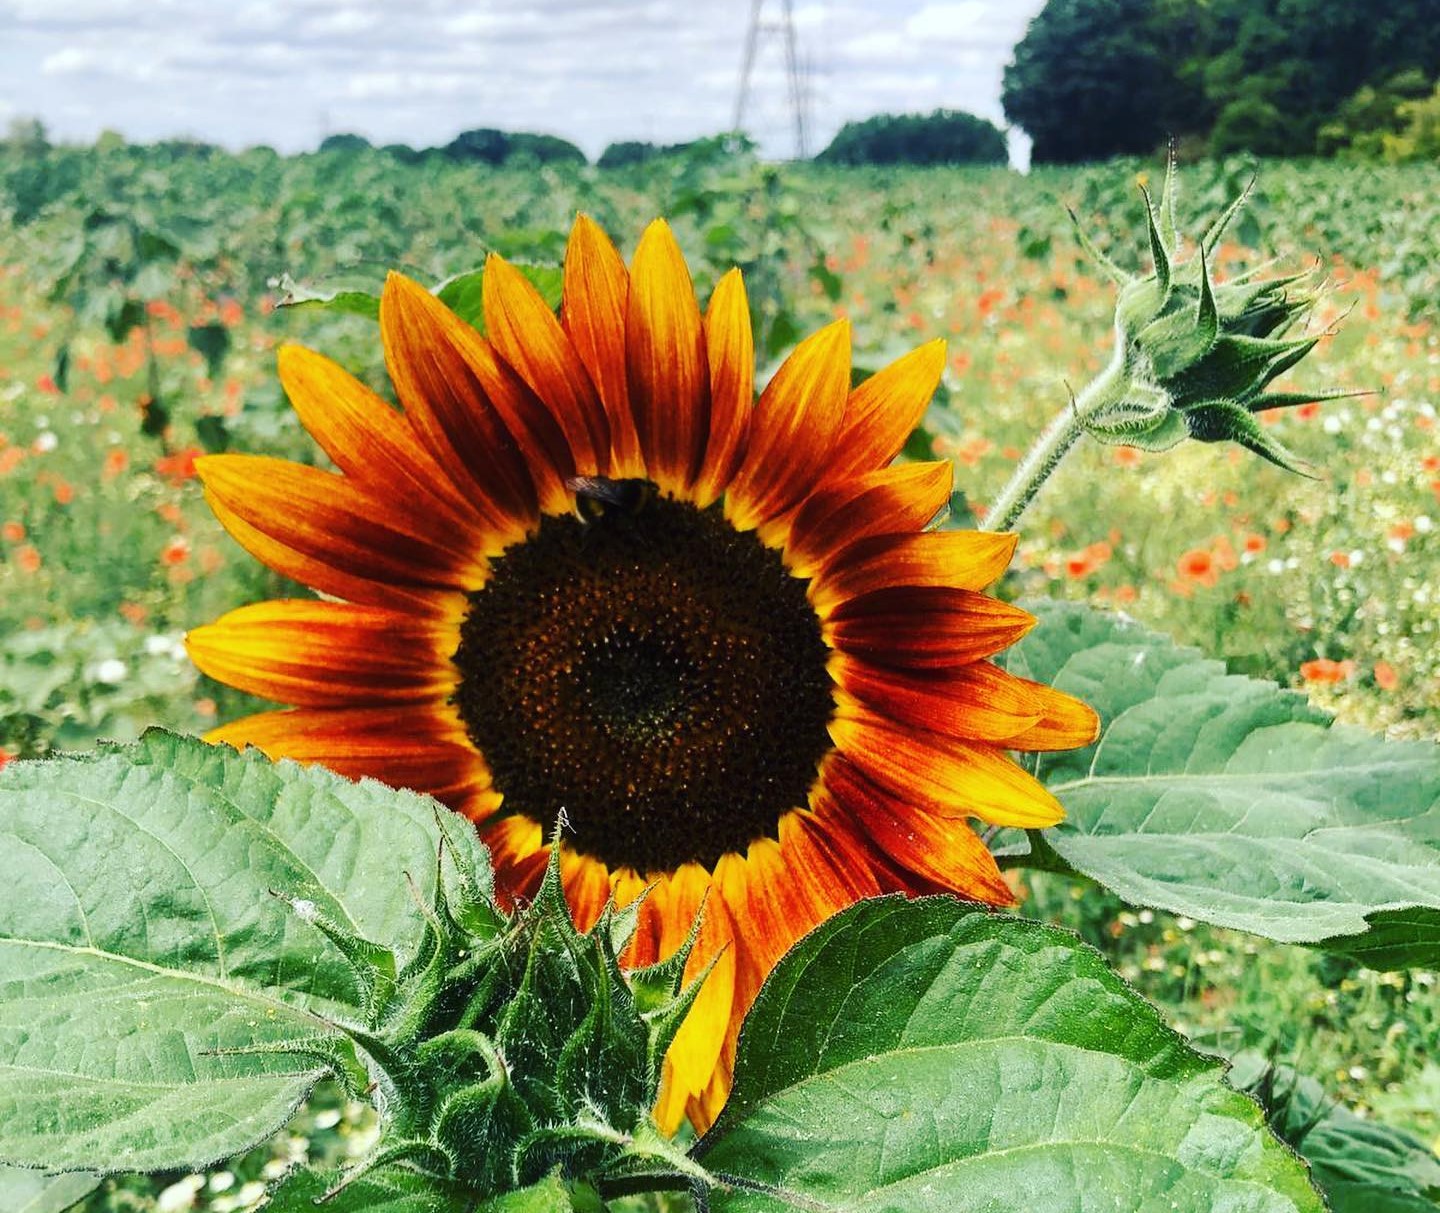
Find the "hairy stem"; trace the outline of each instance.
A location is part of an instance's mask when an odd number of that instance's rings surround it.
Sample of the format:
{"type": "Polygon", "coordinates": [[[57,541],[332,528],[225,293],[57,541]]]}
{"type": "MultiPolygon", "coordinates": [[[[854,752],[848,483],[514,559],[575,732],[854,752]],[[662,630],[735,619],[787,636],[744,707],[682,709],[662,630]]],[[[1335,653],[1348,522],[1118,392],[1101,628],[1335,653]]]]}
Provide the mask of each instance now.
{"type": "Polygon", "coordinates": [[[1010,480],[986,512],[984,530],[995,532],[1011,530],[1069,451],[1084,434],[1088,417],[1100,406],[1110,402],[1113,389],[1125,370],[1123,342],[1117,338],[1115,353],[1111,361],[1044,429],[1019,464],[1010,480]]]}

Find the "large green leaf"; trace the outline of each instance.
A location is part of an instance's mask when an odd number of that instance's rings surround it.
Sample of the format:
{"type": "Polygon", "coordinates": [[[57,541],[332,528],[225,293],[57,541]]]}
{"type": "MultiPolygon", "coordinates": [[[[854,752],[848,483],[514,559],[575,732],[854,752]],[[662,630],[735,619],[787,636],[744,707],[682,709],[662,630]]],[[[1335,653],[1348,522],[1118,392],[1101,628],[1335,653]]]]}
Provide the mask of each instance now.
{"type": "Polygon", "coordinates": [[[1440,1207],[1440,1161],[1426,1143],[1403,1131],[1360,1118],[1326,1094],[1322,1085],[1289,1066],[1271,1062],[1257,1053],[1241,1053],[1235,1060],[1230,1082],[1259,1099],[1275,1132],[1306,1158],[1316,1182],[1328,1200],[1332,1213],[1426,1213],[1440,1207]]]}
{"type": "Polygon", "coordinates": [[[265,1207],[269,1213],[355,1213],[473,1213],[473,1203],[447,1194],[433,1181],[403,1167],[394,1167],[356,1179],[329,1199],[319,1203],[338,1181],[338,1175],[306,1169],[286,1177],[274,1191],[265,1207]]]}
{"type": "Polygon", "coordinates": [[[101,1181],[99,1176],[86,1173],[69,1173],[57,1175],[47,1175],[39,1171],[0,1166],[0,1208],[7,1213],[62,1213],[71,1208],[97,1188],[101,1181]]]}
{"type": "Polygon", "coordinates": [[[0,1020],[0,1161],[30,1166],[108,1172],[201,1166],[249,1147],[281,1125],[318,1076],[313,1060],[226,1052],[258,1043],[326,1034],[322,1015],[344,1011],[357,997],[340,954],[271,891],[307,901],[337,922],[406,950],[418,941],[420,922],[401,872],[432,891],[440,834],[432,802],[370,783],[353,784],[330,774],[155,731],[133,746],[85,756],[10,764],[0,777],[0,1020]]]}
{"type": "Polygon", "coordinates": [[[1254,1052],[1236,1056],[1230,1080],[1259,1099],[1274,1130],[1310,1163],[1314,1180],[1325,1194],[1332,1213],[1433,1213],[1440,1205],[1440,1160],[1424,1142],[1407,1133],[1360,1117],[1328,1097],[1320,1083],[1283,1064],[1273,1064],[1254,1052]]]}
{"type": "Polygon", "coordinates": [[[1228,674],[1222,665],[1119,616],[1075,604],[1032,604],[1042,622],[1007,658],[1010,670],[1077,694],[1098,709],[1104,725],[1099,743],[1084,750],[1035,756],[1030,765],[1064,804],[1068,818],[1043,837],[1067,864],[1131,901],[1274,939],[1347,951],[1374,968],[1440,964],[1440,749],[1431,743],[1393,742],[1338,724],[1299,695],[1263,681],[1228,674]]]}
{"type": "Polygon", "coordinates": [[[438,1182],[397,1165],[366,1175],[341,1188],[334,1196],[317,1204],[334,1186],[338,1177],[313,1170],[297,1171],[281,1182],[265,1207],[269,1213],[409,1213],[572,1213],[574,1207],[568,1186],[554,1175],[537,1184],[479,1202],[447,1193],[438,1182]]]}
{"type": "Polygon", "coordinates": [[[709,1194],[716,1213],[878,1213],[882,1210],[945,1213],[1018,1209],[1072,1213],[1080,1209],[1318,1213],[1323,1208],[1300,1163],[1267,1129],[1259,1107],[1222,1083],[1223,1063],[1196,1053],[1088,947],[1059,929],[982,912],[949,898],[862,901],[813,931],[781,961],[761,991],[742,1029],[733,1092],[719,1120],[695,1151],[725,1187],[709,1194]]]}

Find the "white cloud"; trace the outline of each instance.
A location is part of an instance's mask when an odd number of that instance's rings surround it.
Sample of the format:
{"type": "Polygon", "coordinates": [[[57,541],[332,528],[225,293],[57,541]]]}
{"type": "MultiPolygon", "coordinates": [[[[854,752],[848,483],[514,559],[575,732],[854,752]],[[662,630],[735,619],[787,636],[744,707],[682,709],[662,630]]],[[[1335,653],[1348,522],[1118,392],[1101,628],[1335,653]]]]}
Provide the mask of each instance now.
{"type": "Polygon", "coordinates": [[[105,65],[101,58],[91,51],[77,47],[67,47],[45,57],[41,64],[41,72],[47,75],[64,75],[88,73],[104,69],[105,65]]]}
{"type": "Polygon", "coordinates": [[[926,5],[907,19],[904,28],[908,37],[928,41],[950,41],[963,39],[971,35],[987,14],[987,5],[980,0],[965,0],[959,3],[935,3],[926,5]]]}

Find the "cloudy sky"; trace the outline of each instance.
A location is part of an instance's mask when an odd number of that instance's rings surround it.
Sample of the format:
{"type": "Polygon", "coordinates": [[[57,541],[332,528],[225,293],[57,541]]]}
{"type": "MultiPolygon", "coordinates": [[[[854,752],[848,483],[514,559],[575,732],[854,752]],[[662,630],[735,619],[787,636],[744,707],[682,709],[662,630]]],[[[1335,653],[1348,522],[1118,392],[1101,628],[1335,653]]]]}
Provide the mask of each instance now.
{"type": "MultiPolygon", "coordinates": [[[[56,138],[89,139],[108,126],[137,141],[184,134],[232,146],[266,143],[286,151],[312,148],[327,132],[356,131],[377,142],[442,145],[462,129],[484,126],[544,131],[572,139],[593,157],[613,139],[677,141],[727,128],[733,117],[751,0],[35,0],[0,0],[0,126],[17,116],[39,116],[56,138]]],[[[959,108],[1001,121],[999,77],[1012,48],[1044,0],[793,0],[800,59],[806,71],[811,152],[823,146],[844,121],[874,113],[959,108]]],[[[779,23],[784,0],[763,0],[764,21],[745,124],[772,156],[795,153],[779,23]]]]}

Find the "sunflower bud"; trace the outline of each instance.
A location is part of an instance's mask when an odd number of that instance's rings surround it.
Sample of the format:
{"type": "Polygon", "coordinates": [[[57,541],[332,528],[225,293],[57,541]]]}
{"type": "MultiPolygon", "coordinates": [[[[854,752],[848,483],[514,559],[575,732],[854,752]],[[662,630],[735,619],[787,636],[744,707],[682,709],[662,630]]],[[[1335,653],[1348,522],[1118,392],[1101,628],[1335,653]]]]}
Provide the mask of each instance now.
{"type": "Polygon", "coordinates": [[[334,1191],[373,1171],[400,1164],[428,1175],[461,1195],[492,1196],[535,1183],[558,1168],[570,1173],[634,1172],[660,1160],[670,1168],[694,1166],[659,1133],[650,1116],[660,1084],[661,1062],[693,1001],[703,976],[687,986],[682,977],[696,934],[667,962],[626,974],[617,959],[637,925],[638,902],[621,912],[609,905],[589,932],[576,930],[563,895],[556,849],[534,901],[509,916],[499,909],[478,874],[466,865],[464,846],[447,847],[453,879],[437,874],[434,898],[422,906],[424,937],[407,963],[320,913],[310,902],[291,901],[299,918],[328,937],[354,974],[362,1014],[351,1022],[329,1021],[329,1034],[256,1046],[251,1050],[303,1055],[331,1071],[354,1097],[370,1097],[379,1109],[381,1134],[372,1154],[346,1173],[334,1191]]]}
{"type": "Polygon", "coordinates": [[[1303,463],[1263,430],[1255,414],[1266,410],[1337,398],[1350,392],[1264,393],[1270,382],[1300,361],[1318,343],[1319,335],[1299,335],[1322,292],[1303,274],[1261,279],[1264,266],[1220,285],[1211,280],[1208,261],[1226,228],[1245,204],[1246,192],[1239,195],[1201,238],[1193,257],[1177,262],[1178,245],[1174,217],[1174,167],[1171,163],[1158,209],[1143,186],[1153,270],[1142,278],[1126,273],[1100,252],[1076,222],[1081,245],[1120,286],[1115,313],[1116,349],[1110,365],[1076,403],[1076,418],[1084,430],[1104,442],[1157,451],[1173,447],[1188,437],[1205,442],[1234,441],[1286,469],[1308,474],[1303,463]]]}

